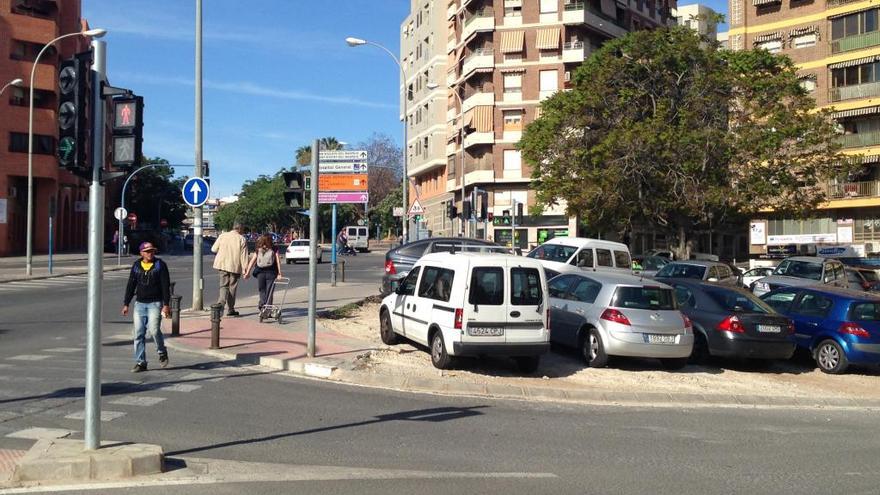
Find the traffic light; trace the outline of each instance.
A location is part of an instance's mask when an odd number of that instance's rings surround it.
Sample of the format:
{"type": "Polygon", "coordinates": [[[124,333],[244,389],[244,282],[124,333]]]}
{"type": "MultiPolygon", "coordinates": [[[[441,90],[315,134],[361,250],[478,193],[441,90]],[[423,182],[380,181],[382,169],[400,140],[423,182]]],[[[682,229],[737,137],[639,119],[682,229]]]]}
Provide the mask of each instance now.
{"type": "Polygon", "coordinates": [[[114,114],[112,124],[112,166],[127,170],[141,166],[143,132],[143,98],[139,96],[127,96],[113,99],[114,114]]]}
{"type": "Polygon", "coordinates": [[[483,191],[479,193],[480,198],[479,221],[485,222],[488,218],[488,191],[483,191]]]}
{"type": "Polygon", "coordinates": [[[472,215],[472,206],[470,200],[467,199],[463,201],[462,210],[462,219],[466,221],[470,219],[472,215]]]}
{"type": "Polygon", "coordinates": [[[457,213],[457,208],[454,203],[453,201],[450,201],[446,203],[446,215],[448,219],[452,219],[456,218],[458,211],[457,213]]]}
{"type": "Polygon", "coordinates": [[[285,205],[297,209],[305,209],[309,207],[306,200],[306,196],[304,193],[304,178],[302,173],[298,172],[283,172],[283,177],[286,189],[283,194],[285,205]]]}
{"type": "Polygon", "coordinates": [[[524,204],[522,203],[517,203],[516,210],[516,224],[518,225],[522,225],[523,223],[524,211],[524,204]]]}
{"type": "Polygon", "coordinates": [[[209,168],[211,163],[207,160],[203,160],[202,163],[202,177],[209,186],[210,186],[211,181],[210,180],[210,172],[209,168]]]}
{"type": "Polygon", "coordinates": [[[87,160],[89,144],[89,132],[88,127],[90,120],[88,116],[90,109],[90,75],[91,52],[84,52],[62,62],[59,71],[59,98],[58,121],[59,130],[58,153],[59,165],[77,175],[88,179],[92,178],[91,167],[87,160]]]}

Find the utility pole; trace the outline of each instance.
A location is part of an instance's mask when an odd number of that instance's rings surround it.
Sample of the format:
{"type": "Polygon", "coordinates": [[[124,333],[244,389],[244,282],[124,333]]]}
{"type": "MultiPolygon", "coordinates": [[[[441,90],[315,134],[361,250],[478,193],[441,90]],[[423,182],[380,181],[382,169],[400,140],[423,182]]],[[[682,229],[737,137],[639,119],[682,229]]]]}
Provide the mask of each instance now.
{"type": "MultiPolygon", "coordinates": [[[[202,86],[202,0],[196,0],[195,57],[195,177],[203,178],[203,150],[202,141],[203,137],[202,86]]],[[[193,286],[192,309],[200,312],[203,308],[203,277],[202,268],[203,256],[202,207],[193,207],[193,286]]]]}
{"type": "MultiPolygon", "coordinates": [[[[319,209],[318,200],[320,155],[320,140],[315,140],[312,145],[311,160],[310,221],[310,235],[309,244],[310,248],[309,265],[309,293],[307,357],[315,357],[317,289],[317,262],[319,209]]],[[[335,243],[335,238],[330,241],[335,243]]]]}

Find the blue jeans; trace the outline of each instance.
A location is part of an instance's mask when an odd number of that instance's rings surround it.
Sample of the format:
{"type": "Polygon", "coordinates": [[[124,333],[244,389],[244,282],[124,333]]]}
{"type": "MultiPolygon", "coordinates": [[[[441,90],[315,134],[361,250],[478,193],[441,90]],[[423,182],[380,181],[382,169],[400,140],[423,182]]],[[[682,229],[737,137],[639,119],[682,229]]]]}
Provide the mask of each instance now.
{"type": "Polygon", "coordinates": [[[162,333],[160,327],[162,302],[153,302],[147,303],[135,302],[133,315],[134,331],[134,342],[135,362],[145,364],[147,363],[145,343],[147,334],[152,335],[157,347],[158,353],[162,355],[167,353],[162,333]]]}

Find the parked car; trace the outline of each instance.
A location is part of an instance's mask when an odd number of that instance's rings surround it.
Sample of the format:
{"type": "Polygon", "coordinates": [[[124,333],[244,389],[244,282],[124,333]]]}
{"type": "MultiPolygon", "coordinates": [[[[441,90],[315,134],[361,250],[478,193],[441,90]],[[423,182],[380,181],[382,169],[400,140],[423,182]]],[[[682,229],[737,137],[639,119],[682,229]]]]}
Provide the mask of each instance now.
{"type": "Polygon", "coordinates": [[[537,247],[527,254],[527,257],[538,260],[551,276],[561,273],[578,273],[584,271],[594,272],[599,271],[609,271],[632,275],[632,263],[628,247],[624,244],[610,241],[585,238],[569,237],[561,237],[552,239],[537,247]]]}
{"type": "Polygon", "coordinates": [[[604,367],[611,356],[621,356],[658,358],[665,369],[678,369],[685,366],[692,351],[693,335],[690,320],[677,309],[671,287],[652,281],[648,282],[631,275],[603,272],[562,274],[549,281],[551,341],[578,350],[589,367],[604,367]]]}
{"type": "Polygon", "coordinates": [[[694,341],[692,361],[701,364],[710,356],[764,359],[788,359],[793,355],[796,346],[793,339],[794,325],[790,319],[779,314],[758,298],[743,288],[683,279],[664,279],[663,281],[674,288],[679,310],[690,318],[693,323],[694,341]]]}
{"type": "Polygon", "coordinates": [[[754,294],[760,296],[775,289],[783,287],[797,287],[815,285],[826,285],[840,287],[846,287],[848,283],[844,269],[844,265],[838,260],[806,256],[796,256],[784,259],[774,270],[772,275],[756,280],[750,287],[754,294]]]}
{"type": "Polygon", "coordinates": [[[632,257],[632,273],[651,278],[664,266],[670,263],[669,259],[659,256],[639,255],[632,257]]]}
{"type": "Polygon", "coordinates": [[[691,279],[715,282],[726,285],[739,285],[739,279],[727,264],[719,262],[691,260],[692,261],[677,261],[669,263],[659,270],[655,276],[658,279],[691,279]]]}
{"type": "Polygon", "coordinates": [[[667,259],[667,260],[671,261],[675,260],[675,254],[670,250],[652,249],[644,253],[649,256],[655,256],[667,259]]]}
{"type": "MultiPolygon", "coordinates": [[[[298,261],[309,261],[310,257],[309,249],[310,243],[309,239],[293,240],[286,249],[285,258],[287,264],[295,263],[298,261]]],[[[322,263],[323,250],[319,244],[317,247],[317,262],[322,263]]]]}
{"type": "Polygon", "coordinates": [[[369,234],[368,227],[364,226],[346,226],[345,229],[348,240],[348,245],[352,248],[358,251],[365,252],[369,252],[369,234]]]}
{"type": "Polygon", "coordinates": [[[855,290],[863,290],[868,291],[873,290],[880,280],[873,268],[863,268],[848,266],[844,267],[847,275],[848,288],[855,290]]]}
{"type": "Polygon", "coordinates": [[[541,355],[549,350],[547,283],[540,263],[526,258],[508,255],[459,252],[427,254],[420,259],[393,293],[383,299],[380,309],[380,337],[386,345],[395,345],[401,336],[429,347],[433,365],[439,369],[450,368],[455,356],[501,355],[513,357],[521,371],[529,373],[537,369],[541,355]]]}
{"type": "Polygon", "coordinates": [[[822,372],[834,374],[843,373],[851,365],[880,365],[880,296],[867,292],[829,286],[779,288],[762,296],[762,300],[779,312],[791,318],[795,325],[794,337],[798,346],[809,351],[822,372]]]}
{"type": "Polygon", "coordinates": [[[752,283],[753,283],[759,279],[771,275],[775,269],[772,267],[756,267],[746,271],[742,276],[742,285],[746,288],[750,288],[752,283]]]}
{"type": "Polygon", "coordinates": [[[501,253],[508,253],[509,249],[491,242],[477,239],[449,237],[438,237],[418,240],[389,250],[385,256],[384,273],[381,284],[380,292],[383,296],[392,292],[403,278],[406,277],[413,265],[424,255],[430,253],[469,250],[491,251],[501,253]]]}

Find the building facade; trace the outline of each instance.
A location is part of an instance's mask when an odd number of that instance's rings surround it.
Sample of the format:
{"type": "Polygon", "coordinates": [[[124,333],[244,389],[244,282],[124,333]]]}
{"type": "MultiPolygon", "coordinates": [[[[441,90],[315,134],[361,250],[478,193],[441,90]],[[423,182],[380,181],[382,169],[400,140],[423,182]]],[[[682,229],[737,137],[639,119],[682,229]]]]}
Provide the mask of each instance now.
{"type": "MultiPolygon", "coordinates": [[[[574,70],[606,40],[622,36],[632,30],[672,24],[671,3],[652,0],[617,1],[613,0],[572,1],[568,0],[424,0],[413,2],[413,12],[429,10],[432,21],[442,12],[443,25],[433,28],[433,35],[421,41],[431,41],[430,60],[436,60],[436,53],[445,54],[445,60],[432,67],[445,67],[445,73],[430,81],[440,92],[430,90],[432,104],[441,96],[440,127],[434,119],[421,129],[434,129],[432,136],[439,136],[444,163],[436,162],[437,148],[430,148],[430,159],[412,162],[408,172],[417,186],[430,180],[431,207],[425,204],[425,230],[434,235],[463,232],[468,236],[488,239],[525,248],[557,236],[577,235],[578,219],[565,214],[565,205],[543,206],[539,215],[530,215],[537,201],[531,186],[531,167],[521,159],[517,146],[525,125],[540,115],[540,102],[566,87],[574,70]],[[446,203],[451,202],[462,213],[462,200],[470,198],[475,190],[481,193],[475,209],[485,208],[494,217],[493,221],[481,223],[445,219],[446,203]],[[524,204],[525,216],[515,232],[502,218],[505,213],[514,214],[514,203],[524,204]]],[[[414,45],[402,43],[402,59],[407,59],[414,45]]],[[[412,13],[404,23],[404,32],[413,19],[412,13]]],[[[437,119],[439,115],[432,110],[430,118],[437,119]]],[[[427,144],[433,145],[439,141],[431,138],[427,144]]],[[[418,144],[411,136],[409,145],[418,144]]]]}
{"type": "MultiPolygon", "coordinates": [[[[17,77],[24,80],[22,87],[9,87],[0,99],[0,256],[23,255],[26,248],[28,118],[30,73],[36,56],[46,43],[63,34],[80,31],[83,25],[79,0],[0,0],[0,87],[17,77]]],[[[34,190],[34,253],[48,251],[49,235],[49,215],[54,217],[54,251],[66,251],[85,248],[87,241],[88,184],[58,166],[56,155],[58,90],[57,85],[57,68],[60,60],[88,48],[88,40],[82,37],[70,37],[48,49],[40,59],[35,71],[34,88],[34,147],[33,164],[34,190]]]]}
{"type": "Polygon", "coordinates": [[[720,41],[718,37],[716,17],[719,14],[706,5],[698,4],[690,4],[692,5],[679,6],[672,12],[678,25],[690,28],[710,40],[716,41],[720,41]]]}
{"type": "Polygon", "coordinates": [[[841,142],[845,153],[859,156],[862,166],[857,174],[825,185],[829,201],[818,208],[809,219],[796,219],[770,213],[753,219],[750,226],[750,254],[755,255],[781,255],[793,252],[811,252],[824,246],[847,246],[862,254],[880,251],[880,27],[878,21],[880,7],[873,1],[833,0],[820,1],[804,0],[785,2],[778,0],[729,0],[729,45],[732,50],[761,47],[773,52],[786,54],[797,64],[803,85],[814,97],[819,108],[831,108],[841,130],[841,142]]]}

